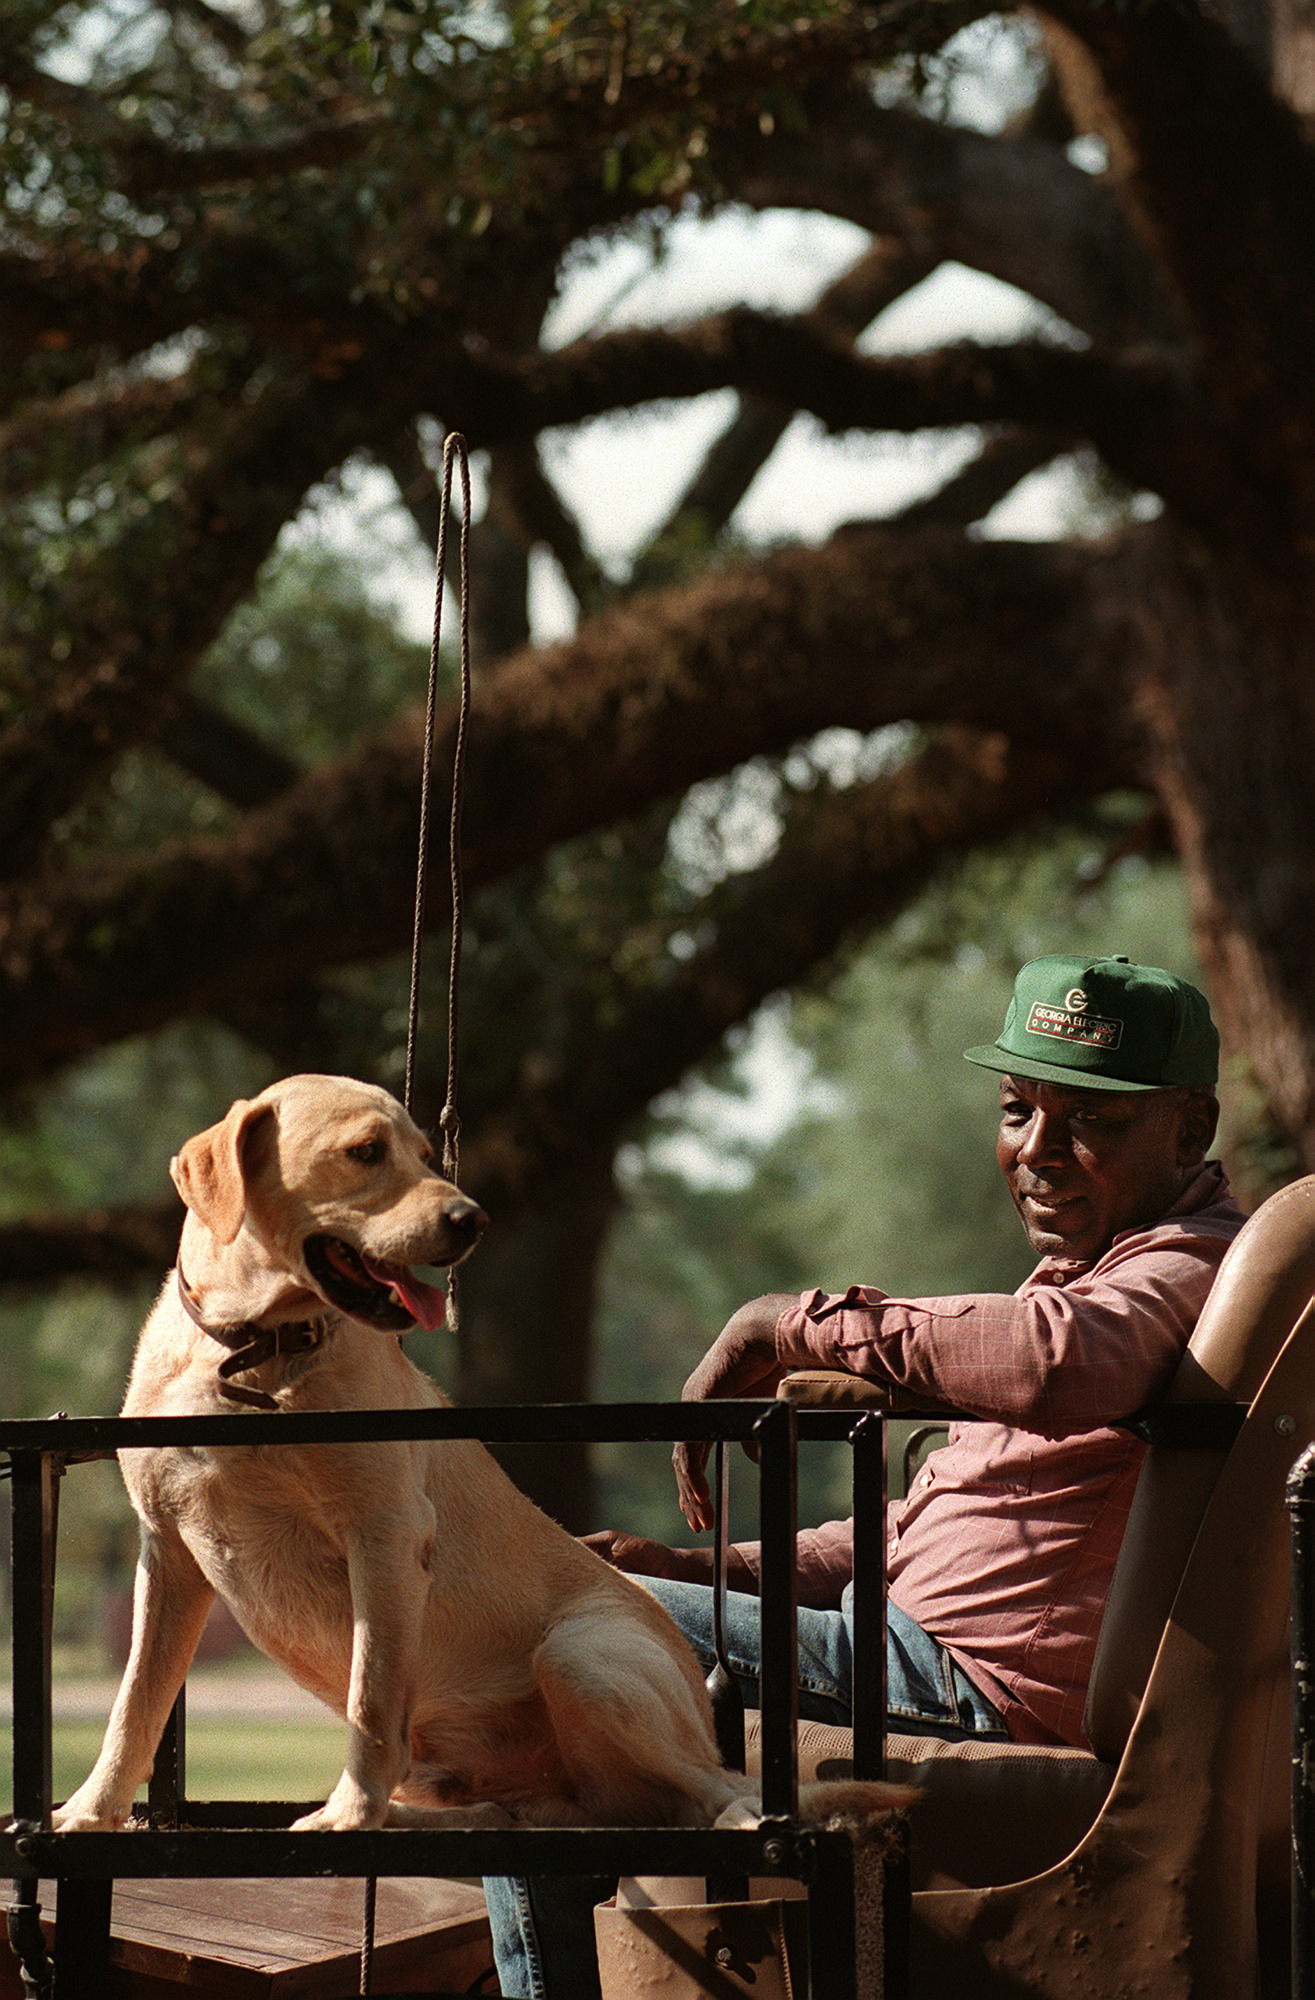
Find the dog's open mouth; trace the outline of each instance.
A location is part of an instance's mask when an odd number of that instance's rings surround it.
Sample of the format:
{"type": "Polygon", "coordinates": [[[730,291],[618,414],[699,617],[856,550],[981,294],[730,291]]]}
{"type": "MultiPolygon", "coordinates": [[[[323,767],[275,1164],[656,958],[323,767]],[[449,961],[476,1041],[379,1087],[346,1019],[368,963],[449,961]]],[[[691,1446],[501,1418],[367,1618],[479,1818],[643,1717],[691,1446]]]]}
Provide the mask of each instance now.
{"type": "Polygon", "coordinates": [[[327,1235],[310,1236],[302,1247],[306,1264],[320,1290],[335,1305],[352,1317],[389,1330],[400,1330],[416,1323],[429,1330],[443,1326],[447,1303],[445,1294],[437,1287],[420,1280],[409,1268],[368,1258],[341,1239],[327,1235]]]}

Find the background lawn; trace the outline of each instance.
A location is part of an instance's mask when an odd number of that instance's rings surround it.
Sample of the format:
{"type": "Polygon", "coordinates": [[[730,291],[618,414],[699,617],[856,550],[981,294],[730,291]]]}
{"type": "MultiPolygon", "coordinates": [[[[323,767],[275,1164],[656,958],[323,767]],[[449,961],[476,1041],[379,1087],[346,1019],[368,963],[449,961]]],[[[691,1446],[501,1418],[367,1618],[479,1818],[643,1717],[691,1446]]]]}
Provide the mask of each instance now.
{"type": "MultiPolygon", "coordinates": [[[[334,1715],[253,1658],[224,1665],[198,1668],[189,1679],[186,1736],[187,1792],[195,1799],[251,1799],[320,1802],[341,1775],[346,1728],[334,1715]]],[[[61,1678],[57,1665],[53,1738],[53,1787],[56,1800],[66,1798],[87,1775],[97,1756],[116,1683],[112,1676],[61,1678]]],[[[0,1786],[6,1811],[12,1805],[11,1726],[7,1713],[0,1723],[0,1786]]]]}
{"type": "MultiPolygon", "coordinates": [[[[187,1792],[195,1799],[266,1799],[319,1802],[326,1798],[341,1772],[345,1730],[330,1716],[324,1725],[307,1725],[297,1721],[253,1721],[209,1717],[189,1718],[187,1728],[187,1792]]],[[[56,1723],[53,1740],[54,1796],[66,1798],[92,1769],[104,1731],[99,1723],[80,1720],[56,1723]]],[[[9,1732],[6,1726],[3,1739],[5,1803],[10,1802],[9,1732]]]]}

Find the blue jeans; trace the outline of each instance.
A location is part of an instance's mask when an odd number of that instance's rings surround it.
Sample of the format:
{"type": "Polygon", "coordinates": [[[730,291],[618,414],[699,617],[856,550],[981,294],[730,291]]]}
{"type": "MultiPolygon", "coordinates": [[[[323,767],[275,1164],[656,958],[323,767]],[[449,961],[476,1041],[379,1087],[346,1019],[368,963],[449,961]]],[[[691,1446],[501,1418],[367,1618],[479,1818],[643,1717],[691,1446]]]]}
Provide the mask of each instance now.
{"type": "MultiPolygon", "coordinates": [[[[500,1986],[506,2000],[599,2000],[592,1909],[615,1891],[614,1879],[546,1876],[533,1879],[494,1877],[484,1879],[500,1986]]],[[[935,1640],[890,1602],[887,1614],[887,1703],[892,1726],[905,1734],[1008,1738],[1001,1715],[935,1640]]],[[[837,1612],[801,1608],[798,1614],[800,1716],[848,1726],[852,1713],[852,1585],[837,1612]]],[[[639,1578],[670,1612],[706,1667],[714,1663],[712,1593],[708,1586],[639,1578]]],[[[759,1599],[734,1592],[727,1597],[725,1632],[728,1661],[751,1707],[758,1705],[759,1599]]]]}

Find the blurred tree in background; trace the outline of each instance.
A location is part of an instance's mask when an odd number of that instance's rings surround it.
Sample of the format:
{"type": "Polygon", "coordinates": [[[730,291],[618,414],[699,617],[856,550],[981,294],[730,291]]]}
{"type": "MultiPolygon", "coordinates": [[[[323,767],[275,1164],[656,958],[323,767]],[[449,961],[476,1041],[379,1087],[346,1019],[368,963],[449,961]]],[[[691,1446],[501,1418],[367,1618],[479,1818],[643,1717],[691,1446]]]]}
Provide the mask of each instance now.
{"type": "MultiPolygon", "coordinates": [[[[988,1032],[1019,956],[1074,938],[1126,949],[1119,883],[1142,882],[1148,954],[1200,961],[1252,1130],[1252,1189],[1315,1161],[1315,953],[1310,948],[1312,781],[1312,163],[1302,120],[1315,106],[1309,32],[1291,9],[1154,0],[1129,10],[1070,0],[1016,18],[957,0],[709,0],[451,5],[443,0],[11,0],[0,23],[0,148],[8,194],[0,257],[0,1085],[7,1113],[0,1282],[25,1302],[6,1366],[12,1408],[45,1385],[108,1405],[140,1300],[130,1290],[169,1262],[177,1220],[162,1169],[179,1140],[275,1073],[317,1067],[399,1081],[421,739],[423,652],[381,612],[374,566],[398,551],[359,517],[354,562],[306,532],[315,497],[382,481],[431,547],[441,437],[460,428],[479,454],[471,612],[478,671],[464,834],[471,907],[463,988],[463,1179],[496,1219],[464,1282],[460,1339],[430,1343],[437,1370],[465,1401],[572,1399],[636,1384],[618,1363],[591,1375],[590,1332],[601,1312],[628,1364],[643,1341],[670,1348],[672,1384],[739,1296],[844,1270],[914,1285],[1010,1281],[993,1189],[959,1181],[976,1152],[954,1041],[988,1032]],[[578,276],[626,245],[663,256],[729,215],[793,211],[859,232],[855,255],[803,310],[766,310],[761,272],[725,310],[555,337],[553,309],[578,276]],[[833,1110],[746,1183],[698,1187],[657,1170],[644,1119],[776,994],[793,990],[833,1110]],[[619,554],[588,534],[551,473],[598,418],[730,392],[733,398],[660,522],[619,554]],[[874,456],[902,437],[924,490],[802,546],[750,547],[741,506],[800,412],[874,456]],[[1034,303],[1021,338],[899,351],[882,328],[949,265],[990,274],[1034,303]],[[1013,542],[988,532],[994,510],[1038,469],[1072,453],[1089,501],[1063,537],[1013,542]],[[967,119],[956,80],[1002,46],[1013,52],[1009,116],[967,119]],[[579,622],[552,643],[531,644],[530,601],[547,561],[579,622]],[[1186,923],[1158,915],[1167,856],[1183,870],[1186,923]],[[815,997],[852,960],[834,1018],[815,997]],[[89,1282],[119,1286],[123,1308],[90,1306],[89,1282]]],[[[513,1469],[572,1526],[590,1517],[585,1466],[526,1450],[513,1469]]],[[[421,1119],[441,1102],[439,1000],[428,1010],[421,1119]]],[[[635,419],[627,483],[651,482],[649,432],[635,419]]],[[[454,714],[443,702],[438,769],[449,770],[454,714]]]]}

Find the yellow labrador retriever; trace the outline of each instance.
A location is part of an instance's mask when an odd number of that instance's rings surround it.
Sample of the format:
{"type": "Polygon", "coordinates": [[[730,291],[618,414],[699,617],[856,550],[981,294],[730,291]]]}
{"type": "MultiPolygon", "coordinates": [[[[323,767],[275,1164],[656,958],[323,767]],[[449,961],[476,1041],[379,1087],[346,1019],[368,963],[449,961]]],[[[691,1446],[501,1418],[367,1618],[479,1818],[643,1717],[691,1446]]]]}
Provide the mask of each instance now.
{"type": "MultiPolygon", "coordinates": [[[[348,1722],[347,1766],[326,1804],[299,1824],[317,1830],[511,1817],[532,1823],[708,1824],[747,1795],[747,1783],[721,1766],[699,1666],[674,1624],[643,1588],[599,1559],[531,1505],[475,1441],[125,1451],[120,1462],[142,1529],[130,1658],[95,1769],[55,1817],[61,1830],[119,1827],[144,1780],[216,1591],[257,1645],[348,1722]]],[[[414,1275],[412,1265],[453,1265],[474,1245],[486,1217],[434,1171],[429,1143],[402,1107],[383,1090],[347,1079],[303,1074],[277,1083],[186,1144],[170,1169],[187,1208],[178,1262],[140,1336],[123,1414],[221,1414],[237,1401],[280,1410],[423,1408],[448,1401],[402,1354],[396,1331],[442,1322],[444,1296],[414,1275]]]]}

